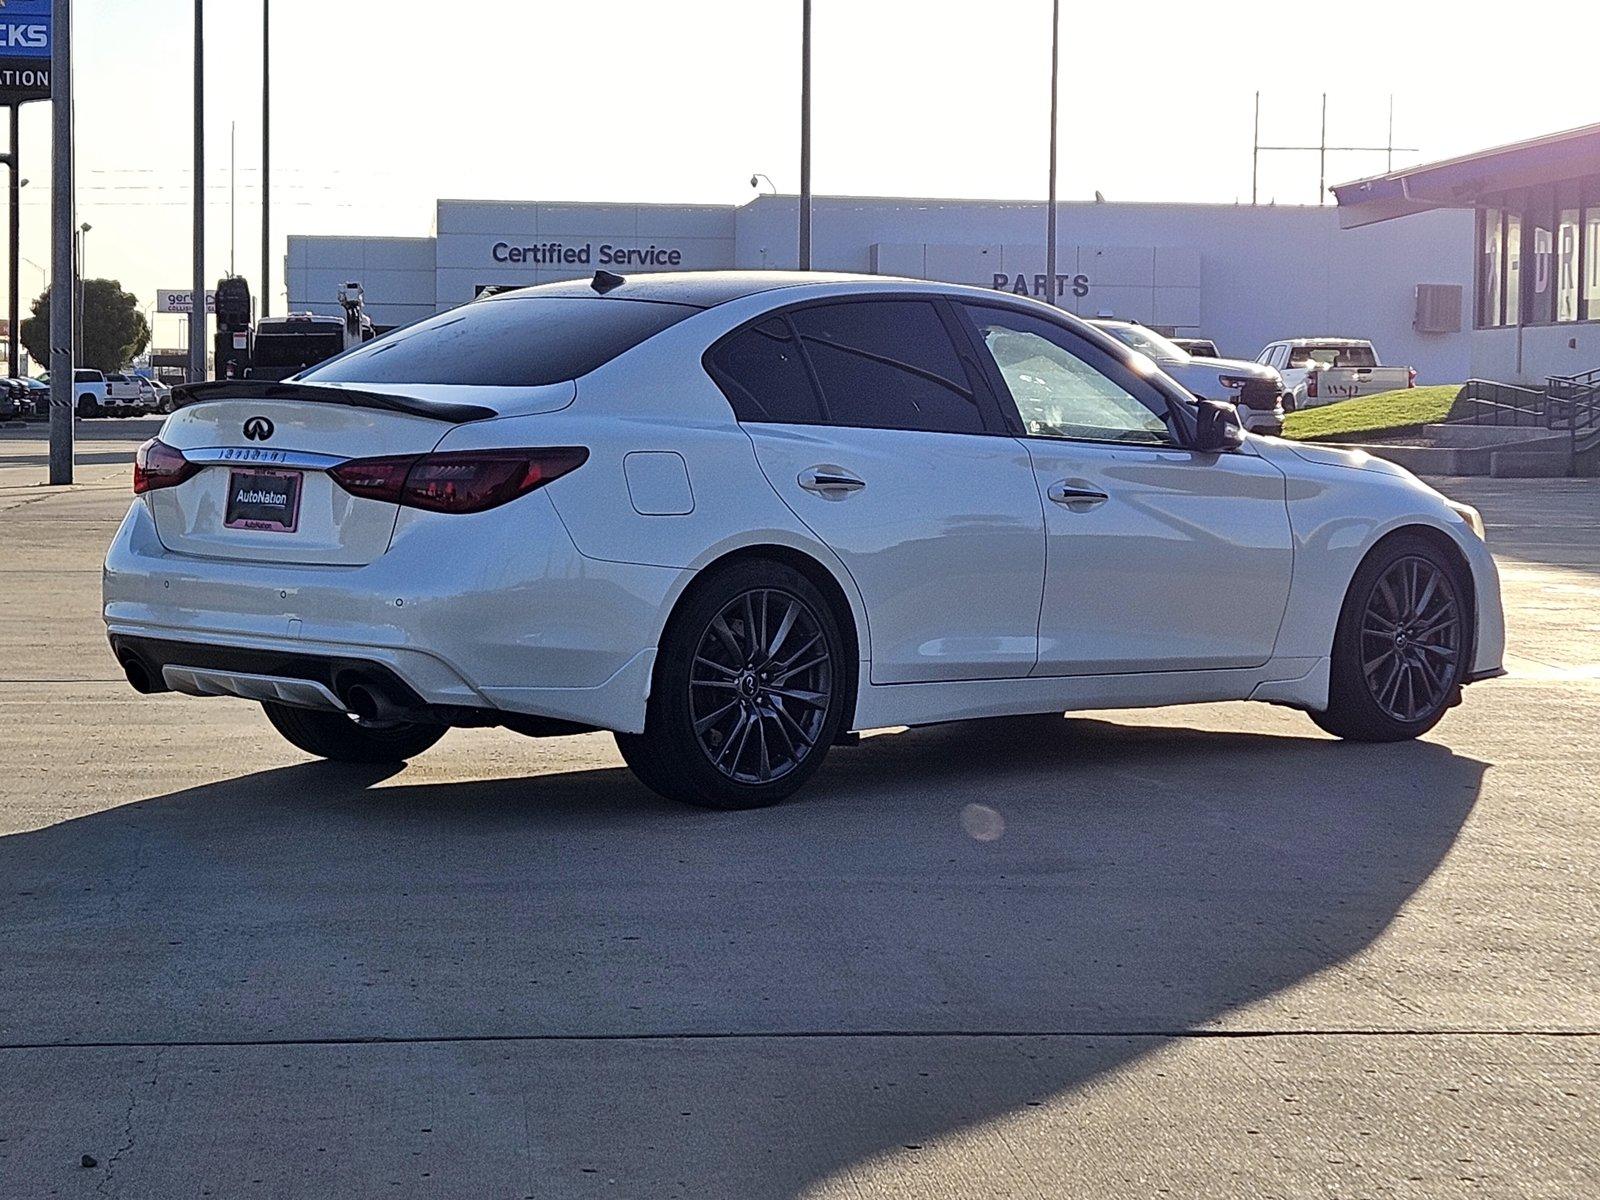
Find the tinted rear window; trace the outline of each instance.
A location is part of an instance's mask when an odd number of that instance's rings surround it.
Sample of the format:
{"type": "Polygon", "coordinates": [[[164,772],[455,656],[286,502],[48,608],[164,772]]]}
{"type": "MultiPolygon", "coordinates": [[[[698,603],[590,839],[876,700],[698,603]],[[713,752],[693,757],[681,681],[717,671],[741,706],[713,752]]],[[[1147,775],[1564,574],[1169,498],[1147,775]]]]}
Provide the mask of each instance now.
{"type": "Polygon", "coordinates": [[[818,423],[821,419],[820,404],[787,323],[774,318],[740,331],[718,344],[707,357],[706,364],[732,406],[737,417],[743,421],[794,423],[818,423]]]}
{"type": "Polygon", "coordinates": [[[1288,364],[1290,368],[1302,368],[1315,361],[1329,367],[1372,367],[1378,364],[1373,348],[1369,346],[1322,345],[1297,346],[1291,350],[1288,364]]]}
{"type": "Polygon", "coordinates": [[[384,336],[303,374],[306,382],[429,383],[483,386],[534,386],[576,379],[698,311],[695,306],[611,299],[516,297],[471,303],[384,336]]]}

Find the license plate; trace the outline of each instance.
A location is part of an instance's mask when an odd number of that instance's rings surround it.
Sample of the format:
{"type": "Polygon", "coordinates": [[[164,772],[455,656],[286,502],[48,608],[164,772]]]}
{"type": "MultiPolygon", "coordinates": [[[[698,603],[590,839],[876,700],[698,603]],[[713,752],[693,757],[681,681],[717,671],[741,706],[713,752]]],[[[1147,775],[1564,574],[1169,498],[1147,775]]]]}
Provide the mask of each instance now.
{"type": "Polygon", "coordinates": [[[235,470],[230,472],[228,496],[225,511],[225,526],[229,528],[292,533],[297,529],[302,473],[297,471],[259,470],[235,470]]]}

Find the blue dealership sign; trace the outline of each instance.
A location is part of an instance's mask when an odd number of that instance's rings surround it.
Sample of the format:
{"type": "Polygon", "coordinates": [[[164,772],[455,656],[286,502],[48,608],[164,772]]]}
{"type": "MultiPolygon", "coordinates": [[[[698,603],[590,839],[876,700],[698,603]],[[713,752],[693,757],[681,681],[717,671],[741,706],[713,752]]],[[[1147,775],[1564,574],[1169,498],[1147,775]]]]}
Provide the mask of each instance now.
{"type": "Polygon", "coordinates": [[[49,97],[52,20],[52,0],[0,0],[0,105],[10,105],[49,97]]]}

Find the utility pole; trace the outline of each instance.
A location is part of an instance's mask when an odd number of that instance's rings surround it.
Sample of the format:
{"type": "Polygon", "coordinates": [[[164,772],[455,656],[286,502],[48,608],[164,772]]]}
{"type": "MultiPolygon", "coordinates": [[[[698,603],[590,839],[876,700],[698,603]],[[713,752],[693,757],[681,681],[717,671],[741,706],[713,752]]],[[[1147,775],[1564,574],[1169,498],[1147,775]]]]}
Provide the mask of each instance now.
{"type": "Polygon", "coordinates": [[[1259,139],[1260,109],[1260,91],[1256,90],[1254,98],[1254,113],[1252,155],[1252,172],[1251,205],[1255,206],[1258,202],[1258,186],[1260,146],[1259,139]]]}
{"type": "Polygon", "coordinates": [[[270,262],[270,0],[262,0],[263,31],[262,36],[262,94],[261,243],[260,316],[267,317],[271,287],[270,262]]]}
{"type": "Polygon", "coordinates": [[[10,168],[9,192],[9,330],[7,342],[8,368],[11,375],[20,377],[24,374],[20,368],[20,224],[19,209],[21,184],[19,153],[20,131],[20,101],[10,105],[10,136],[9,151],[6,160],[10,168]]]}
{"type": "Polygon", "coordinates": [[[236,208],[236,121],[230,124],[230,237],[229,276],[236,275],[236,237],[237,233],[236,208]]]}
{"type": "Polygon", "coordinates": [[[193,248],[192,253],[193,285],[189,326],[189,353],[188,382],[202,382],[206,375],[206,292],[204,258],[205,173],[204,168],[204,42],[203,0],[194,0],[193,167],[193,248]]]}
{"type": "Polygon", "coordinates": [[[1059,18],[1060,0],[1053,0],[1052,11],[1049,154],[1046,257],[1046,298],[1048,303],[1055,304],[1059,301],[1056,286],[1057,272],[1057,140],[1058,106],[1059,18]]]}
{"type": "Polygon", "coordinates": [[[1326,198],[1326,170],[1327,136],[1326,120],[1327,106],[1327,94],[1323,93],[1321,99],[1321,128],[1319,162],[1319,181],[1318,202],[1319,206],[1324,205],[1326,198]]]}
{"type": "Polygon", "coordinates": [[[51,76],[52,94],[52,281],[50,308],[50,373],[49,481],[53,486],[73,483],[74,381],[73,345],[76,266],[74,262],[73,93],[71,74],[71,0],[53,0],[51,76]]]}
{"type": "Polygon", "coordinates": [[[802,0],[802,56],[800,178],[799,223],[799,268],[804,271],[811,270],[811,148],[810,144],[811,74],[811,45],[812,9],[811,0],[802,0]]]}

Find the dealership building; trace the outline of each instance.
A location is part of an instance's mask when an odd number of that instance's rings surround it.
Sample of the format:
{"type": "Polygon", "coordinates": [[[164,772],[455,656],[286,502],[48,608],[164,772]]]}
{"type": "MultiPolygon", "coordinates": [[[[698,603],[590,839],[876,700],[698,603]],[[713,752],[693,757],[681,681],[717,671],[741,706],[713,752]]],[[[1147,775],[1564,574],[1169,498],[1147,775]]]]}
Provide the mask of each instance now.
{"type": "MultiPolygon", "coordinates": [[[[1057,304],[1077,314],[1135,320],[1173,334],[1212,338],[1228,356],[1250,358],[1273,339],[1304,335],[1370,337],[1385,362],[1416,367],[1422,382],[1455,382],[1469,377],[1476,220],[1470,208],[1417,212],[1409,219],[1342,228],[1337,207],[1074,202],[1058,205],[1057,304]]],[[[360,280],[375,324],[401,325],[469,301],[487,285],[526,285],[612,271],[793,268],[797,263],[797,199],[766,194],[740,206],[439,200],[432,237],[290,236],[286,266],[289,309],[337,314],[339,285],[360,280]]],[[[1040,297],[1045,296],[1045,204],[1033,202],[820,197],[813,201],[813,267],[955,282],[1040,297]]]]}
{"type": "Polygon", "coordinates": [[[1548,377],[1581,374],[1600,368],[1600,123],[1335,186],[1342,222],[1352,233],[1390,225],[1403,229],[1447,211],[1474,219],[1471,236],[1476,266],[1470,308],[1470,376],[1502,382],[1541,385],[1548,377]]]}

